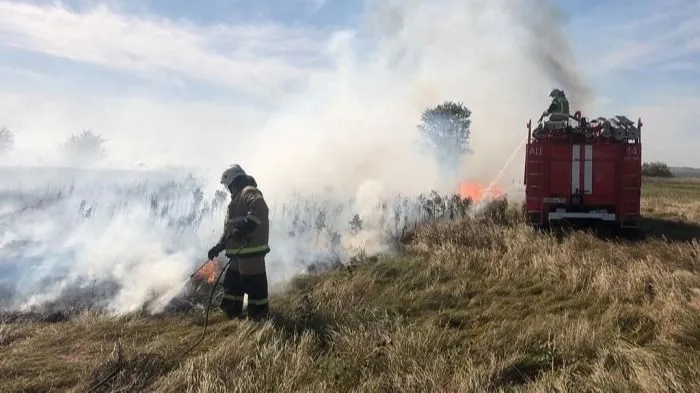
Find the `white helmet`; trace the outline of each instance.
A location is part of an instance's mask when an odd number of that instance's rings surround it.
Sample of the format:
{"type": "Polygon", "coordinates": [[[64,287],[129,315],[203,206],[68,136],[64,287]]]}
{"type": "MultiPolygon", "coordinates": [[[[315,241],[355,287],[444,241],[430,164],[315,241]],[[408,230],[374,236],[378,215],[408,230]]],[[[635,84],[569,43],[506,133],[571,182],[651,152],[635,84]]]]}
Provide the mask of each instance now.
{"type": "Polygon", "coordinates": [[[221,177],[220,183],[227,187],[229,187],[233,181],[237,178],[241,176],[248,176],[239,164],[234,164],[228,168],[224,171],[221,177]]]}

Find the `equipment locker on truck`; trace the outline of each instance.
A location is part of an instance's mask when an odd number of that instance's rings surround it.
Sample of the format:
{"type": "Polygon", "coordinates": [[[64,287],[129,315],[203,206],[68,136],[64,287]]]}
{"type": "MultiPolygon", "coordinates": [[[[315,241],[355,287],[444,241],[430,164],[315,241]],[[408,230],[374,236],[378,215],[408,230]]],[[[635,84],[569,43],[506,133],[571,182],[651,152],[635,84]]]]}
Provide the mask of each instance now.
{"type": "Polygon", "coordinates": [[[544,116],[539,119],[537,127],[533,131],[531,119],[527,124],[528,132],[524,176],[527,218],[530,225],[545,226],[555,222],[598,223],[608,223],[620,228],[639,228],[642,162],[641,157],[641,118],[636,124],[623,115],[610,118],[600,117],[589,121],[577,111],[573,117],[542,122],[544,116]]]}

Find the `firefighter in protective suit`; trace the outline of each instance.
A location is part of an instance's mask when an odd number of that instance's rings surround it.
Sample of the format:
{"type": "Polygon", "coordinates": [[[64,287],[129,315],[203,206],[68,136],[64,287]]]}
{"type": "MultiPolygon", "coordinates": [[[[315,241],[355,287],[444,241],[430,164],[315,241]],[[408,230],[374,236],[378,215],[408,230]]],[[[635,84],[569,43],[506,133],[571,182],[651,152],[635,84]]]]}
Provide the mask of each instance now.
{"type": "Polygon", "coordinates": [[[550,93],[549,97],[552,97],[552,101],[548,109],[544,113],[543,115],[549,115],[551,121],[564,120],[568,120],[570,114],[569,103],[563,91],[559,89],[553,89],[550,93]]]}
{"type": "Polygon", "coordinates": [[[552,125],[564,121],[568,121],[570,112],[568,99],[566,97],[564,92],[559,89],[553,89],[549,95],[553,99],[547,110],[540,117],[538,126],[533,131],[533,137],[538,138],[542,135],[545,129],[551,129],[552,125]],[[550,116],[544,124],[540,122],[546,116],[550,116]]]}
{"type": "Polygon", "coordinates": [[[230,319],[243,316],[243,306],[244,294],[248,295],[247,313],[249,317],[258,318],[268,316],[268,285],[265,262],[265,256],[271,251],[268,244],[269,230],[268,207],[254,179],[237,164],[225,170],[221,177],[221,184],[227,187],[231,194],[231,198],[226,217],[223,233],[218,243],[209,250],[208,257],[211,261],[224,250],[231,261],[224,276],[223,285],[224,294],[220,306],[230,319]]]}

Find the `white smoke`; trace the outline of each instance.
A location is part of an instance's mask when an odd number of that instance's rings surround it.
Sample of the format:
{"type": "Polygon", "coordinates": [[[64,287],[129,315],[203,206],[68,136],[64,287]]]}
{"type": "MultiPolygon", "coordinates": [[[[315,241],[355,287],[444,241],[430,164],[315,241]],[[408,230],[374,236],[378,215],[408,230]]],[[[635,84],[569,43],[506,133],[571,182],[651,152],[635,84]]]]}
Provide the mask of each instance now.
{"type": "MultiPolygon", "coordinates": [[[[470,0],[380,0],[367,2],[364,23],[353,30],[335,32],[328,40],[327,53],[333,61],[330,68],[310,78],[308,87],[268,116],[269,120],[235,148],[239,155],[215,159],[219,165],[203,173],[208,184],[200,184],[209,201],[221,171],[235,160],[255,177],[272,210],[271,248],[268,266],[272,283],[288,278],[313,262],[337,256],[333,234],[340,234],[341,249],[377,252],[387,250],[386,227],[380,221],[394,214],[390,205],[385,212],[378,205],[382,199],[433,191],[454,192],[460,178],[447,178],[439,169],[434,159],[420,151],[417,127],[423,110],[447,100],[462,101],[472,112],[470,145],[474,153],[466,158],[458,175],[487,183],[503,170],[503,165],[527,133],[525,126],[529,118],[536,119],[549,103],[547,95],[553,87],[564,88],[572,101],[572,109],[583,108],[590,94],[578,75],[557,13],[550,1],[470,0]],[[324,223],[330,230],[290,237],[287,232],[296,216],[313,226],[320,207],[303,208],[308,196],[330,201],[324,223]],[[356,213],[363,218],[365,231],[351,236],[348,223],[356,213]]],[[[167,218],[184,217],[197,210],[191,207],[193,185],[161,199],[173,203],[168,213],[149,205],[151,195],[162,192],[166,180],[184,181],[184,176],[167,175],[139,186],[137,179],[130,182],[131,194],[116,194],[115,184],[98,186],[86,181],[60,202],[7,223],[0,238],[0,263],[14,266],[31,263],[32,270],[9,268],[19,280],[12,306],[27,306],[57,299],[68,284],[88,286],[90,280],[109,279],[119,285],[108,307],[115,312],[134,311],[154,296],[165,299],[172,296],[218,238],[224,213],[220,210],[180,229],[167,218]],[[95,205],[95,216],[76,218],[82,200],[95,205]],[[21,241],[32,245],[31,249],[19,247],[21,241]]],[[[508,190],[510,179],[522,179],[522,159],[515,159],[500,187],[508,190]]],[[[132,174],[126,173],[111,178],[129,183],[132,174]]],[[[54,177],[63,188],[72,187],[67,178],[54,177]]],[[[9,190],[18,183],[3,180],[9,190]]],[[[169,163],[180,165],[176,157],[169,163]]]]}
{"type": "MultiPolygon", "coordinates": [[[[464,164],[462,175],[489,182],[498,172],[502,164],[527,134],[525,124],[530,117],[536,119],[549,104],[547,95],[553,87],[565,88],[574,109],[584,107],[589,94],[575,68],[562,26],[553,6],[547,1],[385,1],[368,3],[366,24],[359,31],[339,33],[330,39],[336,60],[336,70],[315,79],[311,89],[279,113],[260,132],[251,154],[242,157],[243,164],[255,172],[269,193],[283,194],[285,190],[330,184],[352,194],[366,181],[380,181],[384,193],[413,192],[429,188],[452,190],[456,179],[445,179],[432,159],[418,154],[416,144],[420,136],[415,130],[423,110],[447,100],[463,101],[473,113],[471,145],[474,151],[464,164]]],[[[521,167],[515,164],[513,174],[517,174],[521,167]]]]}

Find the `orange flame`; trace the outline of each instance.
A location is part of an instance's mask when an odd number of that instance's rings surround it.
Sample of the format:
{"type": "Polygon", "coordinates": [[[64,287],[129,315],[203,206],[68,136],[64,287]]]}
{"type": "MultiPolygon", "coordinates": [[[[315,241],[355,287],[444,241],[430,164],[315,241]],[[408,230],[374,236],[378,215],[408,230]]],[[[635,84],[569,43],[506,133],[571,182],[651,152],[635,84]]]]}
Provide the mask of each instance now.
{"type": "Polygon", "coordinates": [[[473,202],[479,202],[485,199],[491,199],[500,197],[504,195],[504,191],[495,185],[487,186],[480,183],[469,181],[464,181],[460,184],[458,193],[460,197],[465,198],[470,197],[473,202]]]}
{"type": "Polygon", "coordinates": [[[209,260],[194,276],[203,281],[205,281],[209,284],[213,284],[217,278],[217,274],[220,269],[220,263],[216,260],[209,260]]]}

